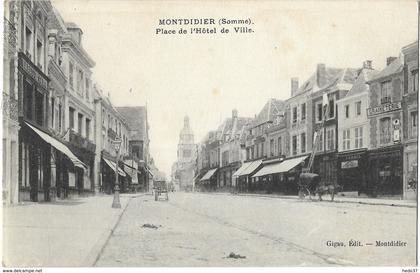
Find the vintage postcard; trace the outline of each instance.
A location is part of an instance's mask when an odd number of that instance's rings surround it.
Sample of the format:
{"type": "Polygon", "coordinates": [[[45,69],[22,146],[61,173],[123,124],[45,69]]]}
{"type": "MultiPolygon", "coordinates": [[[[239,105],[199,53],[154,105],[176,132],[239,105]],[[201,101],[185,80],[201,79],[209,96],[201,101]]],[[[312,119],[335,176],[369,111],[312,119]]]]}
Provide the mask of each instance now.
{"type": "Polygon", "coordinates": [[[397,266],[399,271],[414,273],[418,264],[417,225],[419,49],[418,42],[418,1],[270,1],[232,0],[228,1],[66,0],[4,0],[3,70],[2,221],[2,265],[5,272],[21,272],[27,266],[37,273],[48,267],[279,267],[360,267],[397,266]]]}

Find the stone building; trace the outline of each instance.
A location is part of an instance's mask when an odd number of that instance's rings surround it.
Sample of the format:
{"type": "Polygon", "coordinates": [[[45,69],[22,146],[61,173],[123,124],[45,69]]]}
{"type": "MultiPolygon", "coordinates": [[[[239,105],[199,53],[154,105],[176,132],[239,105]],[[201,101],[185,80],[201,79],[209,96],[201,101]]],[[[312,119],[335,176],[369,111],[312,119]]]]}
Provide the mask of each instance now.
{"type": "Polygon", "coordinates": [[[8,204],[14,204],[18,202],[19,192],[18,169],[19,164],[18,161],[19,156],[18,141],[19,126],[18,115],[18,61],[17,51],[18,41],[18,33],[17,29],[19,25],[19,16],[20,8],[15,1],[4,1],[4,23],[3,56],[3,133],[3,173],[2,175],[3,203],[8,204]]]}
{"type": "Polygon", "coordinates": [[[343,191],[348,193],[353,191],[355,195],[363,194],[367,194],[368,184],[368,158],[369,136],[369,125],[366,110],[369,106],[369,86],[366,82],[368,81],[380,71],[373,70],[371,61],[365,61],[361,69],[355,82],[348,93],[342,98],[337,101],[337,114],[338,118],[337,122],[338,126],[337,132],[338,140],[337,144],[338,154],[338,162],[337,169],[338,183],[343,186],[343,191]]]}
{"type": "MultiPolygon", "coordinates": [[[[311,110],[312,114],[312,130],[308,130],[307,136],[311,136],[312,144],[314,133],[318,131],[319,137],[318,146],[306,151],[308,152],[315,148],[316,152],[312,171],[320,175],[322,183],[337,185],[337,149],[338,145],[337,140],[337,125],[338,115],[336,101],[346,96],[356,79],[358,70],[353,68],[345,68],[341,69],[333,68],[328,69],[324,64],[317,64],[316,83],[317,89],[313,89],[311,94],[312,106],[311,110]],[[323,119],[323,111],[325,104],[327,104],[325,120],[321,129],[323,119]],[[325,99],[329,102],[324,101],[325,99]]],[[[292,140],[292,152],[293,150],[293,138],[292,140]]],[[[301,146],[301,152],[303,150],[301,146]]]]}
{"type": "Polygon", "coordinates": [[[138,175],[138,190],[143,191],[147,191],[151,190],[152,173],[149,168],[150,160],[151,160],[149,147],[150,143],[149,132],[149,127],[147,110],[147,106],[135,106],[133,107],[127,106],[125,107],[116,107],[116,109],[122,116],[122,117],[127,123],[129,130],[128,138],[129,152],[129,157],[133,159],[138,165],[138,170],[142,173],[138,175]]]}
{"type": "Polygon", "coordinates": [[[69,172],[69,194],[76,194],[93,193],[95,177],[97,173],[94,168],[95,157],[94,130],[95,114],[93,102],[92,81],[92,69],[95,63],[84,49],[82,45],[82,40],[83,32],[75,23],[69,22],[64,22],[66,31],[62,36],[61,46],[62,54],[62,69],[67,79],[66,92],[63,107],[65,112],[64,119],[64,130],[66,130],[65,140],[68,141],[71,150],[85,165],[85,170],[75,169],[74,172],[69,172]]]}
{"type": "Polygon", "coordinates": [[[418,93],[419,89],[418,58],[418,41],[413,43],[402,48],[402,52],[404,57],[404,67],[403,71],[404,75],[404,83],[402,107],[403,107],[403,130],[404,160],[403,164],[404,168],[403,173],[403,192],[404,198],[411,199],[416,199],[416,192],[409,185],[410,180],[418,181],[418,163],[417,159],[418,147],[418,93]]]}
{"type": "Polygon", "coordinates": [[[402,56],[398,57],[388,57],[386,61],[386,67],[377,74],[368,82],[370,90],[369,95],[369,107],[367,111],[369,122],[370,131],[369,158],[369,178],[368,193],[374,196],[381,195],[402,196],[403,192],[403,151],[401,131],[401,126],[403,118],[402,102],[404,77],[403,70],[404,65],[402,56]]]}
{"type": "Polygon", "coordinates": [[[95,142],[96,146],[95,157],[95,169],[97,173],[95,177],[95,192],[113,193],[115,185],[115,163],[117,159],[117,153],[112,142],[117,139],[121,140],[119,154],[118,179],[121,192],[127,192],[132,183],[138,183],[137,174],[138,163],[127,162],[127,166],[131,166],[137,171],[133,172],[127,171],[125,173],[123,163],[129,158],[129,135],[130,129],[126,121],[113,105],[109,96],[105,96],[97,83],[93,87],[93,93],[95,109],[95,142]],[[131,174],[131,176],[127,175],[127,172],[131,174]]]}
{"type": "Polygon", "coordinates": [[[197,146],[194,142],[194,135],[189,122],[189,117],[185,115],[183,127],[180,132],[177,153],[176,173],[175,176],[178,181],[179,185],[179,189],[183,191],[193,191],[195,186],[194,181],[196,167],[197,151],[197,146]]]}

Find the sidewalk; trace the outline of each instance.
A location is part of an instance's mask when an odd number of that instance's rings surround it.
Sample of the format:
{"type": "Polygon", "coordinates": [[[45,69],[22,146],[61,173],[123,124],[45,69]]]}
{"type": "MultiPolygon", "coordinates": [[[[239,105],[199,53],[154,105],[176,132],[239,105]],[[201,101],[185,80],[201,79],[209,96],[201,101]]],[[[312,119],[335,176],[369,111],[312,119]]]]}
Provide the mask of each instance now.
{"type": "Polygon", "coordinates": [[[111,209],[113,196],[105,195],[65,200],[48,203],[26,203],[11,207],[3,207],[3,265],[10,267],[54,267],[92,266],[119,220],[130,199],[140,195],[120,195],[121,209],[111,209]]]}
{"type": "MultiPolygon", "coordinates": [[[[348,197],[336,195],[334,198],[334,202],[339,203],[353,203],[369,205],[376,205],[389,206],[402,207],[417,208],[417,200],[404,200],[384,198],[378,198],[348,197]]],[[[199,193],[212,194],[226,195],[239,196],[258,197],[271,198],[292,199],[298,200],[299,198],[298,196],[290,195],[269,194],[249,193],[236,193],[234,194],[226,192],[201,192],[199,193]]],[[[323,198],[323,202],[329,202],[329,195],[325,195],[323,198]]],[[[318,196],[311,199],[318,201],[318,196]]],[[[309,201],[308,197],[305,198],[309,201]]]]}

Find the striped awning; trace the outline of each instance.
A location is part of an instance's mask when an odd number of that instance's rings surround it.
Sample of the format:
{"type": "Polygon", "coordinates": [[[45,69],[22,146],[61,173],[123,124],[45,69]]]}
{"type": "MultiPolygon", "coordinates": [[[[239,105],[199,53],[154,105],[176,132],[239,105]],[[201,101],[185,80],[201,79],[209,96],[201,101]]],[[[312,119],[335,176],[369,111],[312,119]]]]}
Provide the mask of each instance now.
{"type": "Polygon", "coordinates": [[[252,163],[253,162],[247,162],[243,163],[241,167],[231,176],[235,177],[240,176],[243,171],[249,167],[252,163]]]}
{"type": "Polygon", "coordinates": [[[266,175],[280,173],[284,173],[289,171],[295,167],[303,162],[308,157],[306,156],[301,156],[303,157],[294,158],[282,161],[282,162],[271,164],[265,166],[254,175],[251,177],[258,177],[266,175]]]}
{"type": "Polygon", "coordinates": [[[26,122],[25,122],[28,127],[30,128],[45,141],[51,145],[53,147],[67,156],[74,165],[76,167],[82,168],[82,169],[86,170],[87,166],[80,160],[75,156],[67,146],[51,136],[45,133],[26,122]]]}
{"type": "MultiPolygon", "coordinates": [[[[103,159],[108,165],[111,169],[115,171],[116,165],[115,163],[107,159],[103,158],[103,159]]],[[[127,176],[126,175],[126,173],[119,167],[118,166],[118,171],[119,175],[121,175],[123,177],[127,176]]]]}
{"type": "Polygon", "coordinates": [[[201,181],[209,180],[215,173],[217,170],[217,168],[213,169],[212,169],[207,172],[200,180],[201,181]]]}

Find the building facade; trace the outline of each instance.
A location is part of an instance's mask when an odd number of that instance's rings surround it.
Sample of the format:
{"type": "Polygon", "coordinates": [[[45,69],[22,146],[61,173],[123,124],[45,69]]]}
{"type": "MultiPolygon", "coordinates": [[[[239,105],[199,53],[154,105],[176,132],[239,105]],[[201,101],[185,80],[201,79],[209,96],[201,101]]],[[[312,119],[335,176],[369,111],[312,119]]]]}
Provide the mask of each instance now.
{"type": "Polygon", "coordinates": [[[3,177],[2,175],[3,202],[8,205],[17,203],[19,200],[19,190],[18,171],[18,160],[19,156],[18,143],[18,137],[20,128],[18,118],[18,58],[17,51],[18,41],[18,33],[17,29],[20,24],[19,18],[20,6],[14,1],[4,1],[4,10],[3,65],[3,154],[3,177]]]}
{"type": "Polygon", "coordinates": [[[346,96],[337,101],[338,127],[338,140],[337,144],[338,152],[338,164],[337,168],[338,176],[338,183],[343,186],[343,192],[354,192],[355,195],[368,194],[369,183],[368,174],[369,170],[368,165],[369,129],[369,124],[366,110],[369,106],[369,86],[366,82],[379,72],[373,69],[371,61],[365,61],[354,84],[346,96]]]}
{"type": "Polygon", "coordinates": [[[124,107],[116,107],[115,109],[120,113],[127,124],[129,129],[128,138],[129,156],[137,163],[140,173],[138,176],[138,186],[136,186],[139,191],[148,191],[152,189],[151,181],[153,176],[149,166],[151,158],[149,146],[150,142],[149,133],[149,127],[147,111],[147,106],[135,106],[133,107],[128,106],[124,107]]]}

